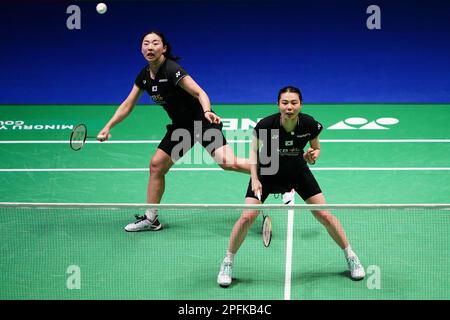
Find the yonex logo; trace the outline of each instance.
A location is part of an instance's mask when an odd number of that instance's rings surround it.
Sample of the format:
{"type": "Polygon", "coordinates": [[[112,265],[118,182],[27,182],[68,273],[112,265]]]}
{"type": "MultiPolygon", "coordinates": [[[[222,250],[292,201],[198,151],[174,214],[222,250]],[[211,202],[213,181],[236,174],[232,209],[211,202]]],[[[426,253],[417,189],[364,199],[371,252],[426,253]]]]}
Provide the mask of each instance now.
{"type": "Polygon", "coordinates": [[[386,130],[390,129],[388,126],[396,125],[400,121],[396,118],[386,117],[377,119],[377,120],[369,122],[366,118],[352,117],[353,118],[348,118],[333,125],[326,129],[333,130],[354,130],[358,129],[365,130],[386,130]]]}
{"type": "Polygon", "coordinates": [[[293,146],[293,141],[285,141],[285,146],[293,146]]]}
{"type": "Polygon", "coordinates": [[[178,73],[177,71],[175,75],[177,79],[179,76],[180,78],[181,73],[179,70],[178,73]]]}
{"type": "Polygon", "coordinates": [[[146,80],[143,80],[143,84],[145,85],[146,84],[146,80]]]}

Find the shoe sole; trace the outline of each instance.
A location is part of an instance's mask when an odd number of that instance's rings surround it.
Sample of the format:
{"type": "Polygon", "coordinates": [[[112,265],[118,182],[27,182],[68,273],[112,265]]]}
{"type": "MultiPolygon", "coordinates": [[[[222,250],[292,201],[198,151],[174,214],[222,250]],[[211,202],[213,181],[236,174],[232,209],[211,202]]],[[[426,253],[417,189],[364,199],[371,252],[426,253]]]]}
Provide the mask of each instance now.
{"type": "Polygon", "coordinates": [[[221,287],[223,288],[227,288],[231,285],[231,281],[229,284],[225,284],[221,283],[217,280],[217,284],[221,287]]]}
{"type": "Polygon", "coordinates": [[[124,228],[125,231],[128,232],[138,232],[153,231],[159,231],[163,229],[162,226],[157,227],[159,228],[150,229],[136,230],[128,230],[124,228]]]}
{"type": "Polygon", "coordinates": [[[163,229],[161,223],[160,226],[157,227],[150,230],[148,231],[159,231],[163,229]]]}
{"type": "Polygon", "coordinates": [[[228,284],[225,284],[217,282],[218,283],[220,287],[224,288],[228,288],[231,284],[232,283],[228,284]]]}

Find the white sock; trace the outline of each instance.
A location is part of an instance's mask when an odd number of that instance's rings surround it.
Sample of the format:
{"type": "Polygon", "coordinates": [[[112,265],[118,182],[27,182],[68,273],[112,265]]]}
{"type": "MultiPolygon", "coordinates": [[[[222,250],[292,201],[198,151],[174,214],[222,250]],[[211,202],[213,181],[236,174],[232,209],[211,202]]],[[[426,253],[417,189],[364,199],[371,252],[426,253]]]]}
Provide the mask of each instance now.
{"type": "Polygon", "coordinates": [[[148,220],[153,221],[154,221],[157,216],[157,209],[154,209],[150,208],[146,210],[145,214],[148,220]]]}
{"type": "Polygon", "coordinates": [[[231,263],[232,265],[234,258],[235,254],[234,254],[227,250],[227,251],[224,261],[227,261],[231,263]]]}
{"type": "Polygon", "coordinates": [[[357,255],[353,252],[353,251],[350,245],[349,245],[344,249],[343,250],[346,258],[357,255]]]}

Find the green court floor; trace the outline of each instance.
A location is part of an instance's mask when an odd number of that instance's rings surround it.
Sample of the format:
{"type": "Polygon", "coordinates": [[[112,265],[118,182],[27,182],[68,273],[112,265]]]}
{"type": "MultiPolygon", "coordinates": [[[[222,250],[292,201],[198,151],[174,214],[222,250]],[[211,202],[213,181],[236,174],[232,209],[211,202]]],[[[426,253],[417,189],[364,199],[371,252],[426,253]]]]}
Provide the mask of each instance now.
{"type": "MultiPolygon", "coordinates": [[[[260,238],[260,221],[254,225],[236,260],[233,287],[220,289],[215,282],[218,269],[226,249],[230,231],[240,212],[174,211],[161,212],[161,221],[167,227],[160,232],[126,233],[123,228],[137,212],[122,210],[43,210],[17,209],[0,211],[1,244],[0,249],[0,299],[248,299],[279,300],[284,298],[287,214],[284,210],[271,213],[274,221],[274,240],[269,248],[263,248],[260,238]],[[69,290],[70,266],[77,266],[81,272],[81,288],[69,290]]],[[[67,143],[72,126],[84,122],[94,136],[114,113],[116,106],[98,105],[7,106],[3,104],[0,108],[0,202],[145,203],[149,161],[165,131],[169,119],[159,106],[139,105],[125,121],[113,129],[111,142],[89,143],[80,151],[72,152],[67,143]]],[[[312,170],[330,204],[450,203],[450,105],[395,104],[307,105],[302,111],[313,116],[326,127],[321,136],[321,158],[312,170]],[[347,129],[329,128],[343,122],[347,129]],[[398,120],[395,124],[386,124],[386,118],[398,120]]],[[[291,299],[450,299],[450,288],[448,244],[450,240],[450,216],[448,211],[338,211],[334,213],[341,220],[351,243],[369,272],[365,280],[354,282],[348,278],[343,254],[309,212],[295,212],[291,299]],[[380,275],[381,288],[369,289],[375,274],[380,275]]],[[[221,170],[197,145],[167,176],[164,203],[225,203],[242,204],[249,176],[221,170]]],[[[226,138],[239,156],[247,157],[252,122],[277,111],[275,105],[218,105],[213,108],[223,119],[226,138]]],[[[266,203],[279,204],[282,200],[272,197],[266,203]]]]}

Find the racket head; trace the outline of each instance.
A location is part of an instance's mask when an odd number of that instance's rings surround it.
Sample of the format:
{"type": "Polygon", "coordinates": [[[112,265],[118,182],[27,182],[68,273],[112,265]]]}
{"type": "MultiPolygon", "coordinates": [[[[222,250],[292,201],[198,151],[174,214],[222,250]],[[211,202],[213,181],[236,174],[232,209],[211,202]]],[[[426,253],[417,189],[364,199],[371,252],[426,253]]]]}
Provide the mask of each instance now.
{"type": "Polygon", "coordinates": [[[77,151],[81,149],[84,145],[86,141],[87,135],[87,129],[86,125],[82,124],[78,124],[73,130],[70,137],[70,147],[75,151],[77,151]]]}
{"type": "Polygon", "coordinates": [[[272,237],[272,225],[270,216],[266,215],[264,216],[263,217],[263,226],[262,233],[263,243],[265,247],[269,247],[272,237]]]}

